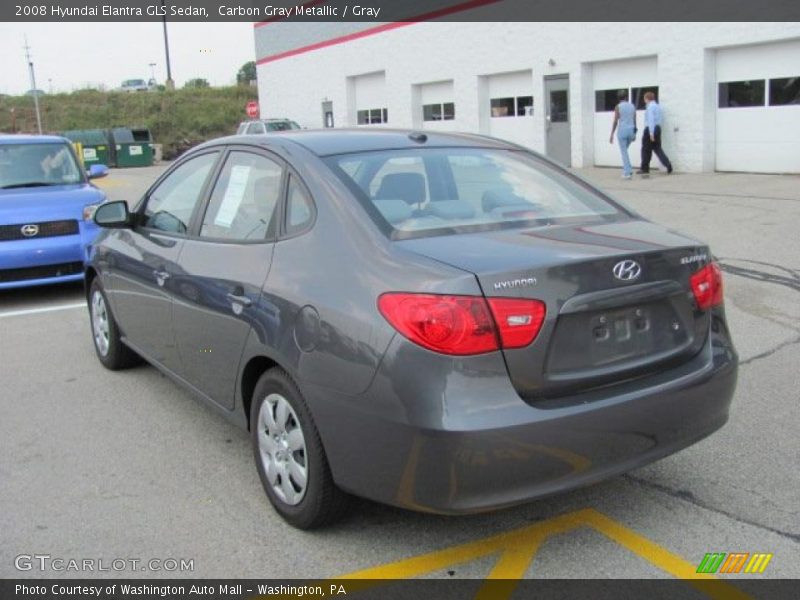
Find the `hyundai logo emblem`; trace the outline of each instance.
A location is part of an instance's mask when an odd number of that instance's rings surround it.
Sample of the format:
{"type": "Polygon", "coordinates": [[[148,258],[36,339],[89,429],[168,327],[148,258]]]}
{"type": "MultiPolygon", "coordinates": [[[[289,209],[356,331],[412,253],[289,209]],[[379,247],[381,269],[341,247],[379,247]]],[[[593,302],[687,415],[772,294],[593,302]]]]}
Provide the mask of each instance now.
{"type": "Polygon", "coordinates": [[[31,237],[36,236],[39,232],[39,226],[35,224],[26,224],[20,228],[22,235],[26,237],[31,237]]]}
{"type": "Polygon", "coordinates": [[[612,271],[615,278],[622,281],[633,281],[640,277],[641,273],[641,266],[636,261],[630,260],[623,260],[614,265],[612,271]]]}

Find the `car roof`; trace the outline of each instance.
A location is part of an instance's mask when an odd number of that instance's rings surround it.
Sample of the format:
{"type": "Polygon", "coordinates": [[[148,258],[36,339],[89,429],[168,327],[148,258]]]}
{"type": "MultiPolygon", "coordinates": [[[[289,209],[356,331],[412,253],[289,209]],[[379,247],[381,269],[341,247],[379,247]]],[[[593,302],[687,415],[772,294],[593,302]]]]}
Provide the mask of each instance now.
{"type": "Polygon", "coordinates": [[[473,147],[511,149],[523,149],[521,147],[505,141],[480,135],[461,133],[447,133],[399,129],[374,128],[347,129],[291,130],[270,133],[269,135],[238,135],[206,142],[202,147],[223,143],[231,144],[260,145],[265,146],[271,143],[289,142],[302,146],[318,156],[322,156],[383,150],[428,147],[473,147]],[[422,134],[426,137],[425,142],[418,139],[422,134]]]}
{"type": "Polygon", "coordinates": [[[0,145],[5,144],[15,144],[26,143],[45,144],[68,143],[70,141],[61,136],[47,135],[12,134],[0,134],[0,145]]]}

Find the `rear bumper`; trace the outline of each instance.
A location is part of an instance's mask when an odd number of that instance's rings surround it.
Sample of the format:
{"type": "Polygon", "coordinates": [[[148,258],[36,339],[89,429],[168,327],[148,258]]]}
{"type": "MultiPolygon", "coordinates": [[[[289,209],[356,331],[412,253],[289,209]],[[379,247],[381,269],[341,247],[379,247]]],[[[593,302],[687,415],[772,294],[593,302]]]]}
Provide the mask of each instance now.
{"type": "Polygon", "coordinates": [[[80,281],[83,277],[83,267],[76,273],[74,268],[65,267],[77,262],[85,266],[88,256],[88,247],[100,230],[95,226],[87,226],[82,222],[80,234],[45,238],[0,242],[0,289],[14,288],[53,284],[71,281],[80,281]]]}
{"type": "Polygon", "coordinates": [[[395,338],[369,391],[360,397],[332,397],[330,390],[312,389],[305,391],[321,432],[335,480],[346,491],[385,503],[421,511],[454,514],[496,509],[587,485],[657,460],[690,445],[720,428],[726,422],[737,379],[737,357],[722,320],[717,332],[711,334],[702,352],[681,366],[647,377],[571,398],[557,408],[540,409],[523,402],[512,387],[498,354],[453,361],[427,352],[395,338]],[[426,353],[427,367],[417,360],[419,352],[426,353]],[[441,377],[437,374],[450,361],[452,368],[441,377]],[[414,368],[404,374],[402,364],[413,364],[414,368]]]}

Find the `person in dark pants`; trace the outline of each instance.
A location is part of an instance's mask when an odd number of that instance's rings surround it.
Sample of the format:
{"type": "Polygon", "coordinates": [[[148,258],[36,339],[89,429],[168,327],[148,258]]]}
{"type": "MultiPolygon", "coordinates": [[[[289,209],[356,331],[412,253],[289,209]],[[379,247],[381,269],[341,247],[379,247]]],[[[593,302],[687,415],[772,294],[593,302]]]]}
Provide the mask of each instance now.
{"type": "Polygon", "coordinates": [[[637,174],[649,174],[651,157],[654,152],[661,163],[667,170],[667,174],[671,174],[673,170],[671,162],[661,147],[661,139],[662,121],[663,117],[660,105],[656,101],[654,92],[648,92],[643,96],[646,104],[645,119],[645,127],[642,140],[641,163],[641,167],[637,174]]]}

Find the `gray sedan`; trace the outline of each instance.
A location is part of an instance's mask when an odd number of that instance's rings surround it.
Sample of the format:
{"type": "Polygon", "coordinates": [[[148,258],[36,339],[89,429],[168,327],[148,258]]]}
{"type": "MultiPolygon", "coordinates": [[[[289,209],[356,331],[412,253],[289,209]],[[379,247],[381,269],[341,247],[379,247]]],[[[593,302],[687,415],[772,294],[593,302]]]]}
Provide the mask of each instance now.
{"type": "Polygon", "coordinates": [[[737,360],[724,315],[720,270],[705,244],[648,221],[568,172],[524,148],[481,136],[364,129],[289,132],[218,139],[193,149],[173,165],[130,211],[124,202],[110,202],[97,209],[94,220],[105,229],[93,246],[85,280],[97,357],[106,368],[119,369],[146,360],[251,433],[256,465],[270,502],[289,523],[302,528],[321,526],[341,515],[351,494],[415,510],[454,514],[500,508],[595,482],[672,454],[723,426],[736,385],[737,360]]]}

